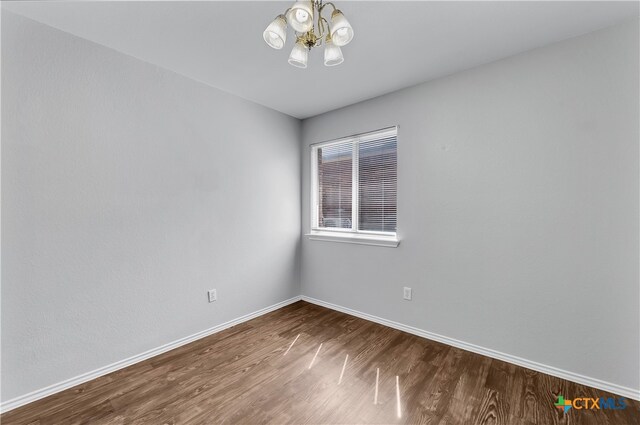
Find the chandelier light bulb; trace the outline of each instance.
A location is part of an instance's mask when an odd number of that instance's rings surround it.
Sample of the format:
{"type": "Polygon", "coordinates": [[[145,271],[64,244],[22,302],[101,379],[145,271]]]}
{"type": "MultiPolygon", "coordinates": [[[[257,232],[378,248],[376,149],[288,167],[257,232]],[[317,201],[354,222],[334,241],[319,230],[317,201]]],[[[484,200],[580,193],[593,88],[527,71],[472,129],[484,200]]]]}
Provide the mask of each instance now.
{"type": "Polygon", "coordinates": [[[331,18],[331,37],[335,45],[340,47],[345,45],[349,43],[353,38],[354,34],[353,30],[350,24],[346,18],[339,9],[333,11],[331,18]]]}
{"type": "Polygon", "coordinates": [[[307,48],[299,38],[291,51],[288,62],[292,65],[301,68],[306,68],[308,61],[308,50],[307,48]]]}
{"type": "Polygon", "coordinates": [[[299,9],[296,12],[296,16],[295,20],[302,23],[307,21],[309,16],[309,15],[305,10],[299,9]]]}
{"type": "Polygon", "coordinates": [[[275,49],[282,49],[286,41],[286,28],[287,24],[286,19],[283,15],[278,15],[269,25],[263,33],[263,37],[266,43],[271,47],[275,49]]]}
{"type": "Polygon", "coordinates": [[[289,23],[296,32],[307,32],[313,28],[313,10],[314,8],[312,0],[297,0],[288,12],[287,17],[289,23]]]}

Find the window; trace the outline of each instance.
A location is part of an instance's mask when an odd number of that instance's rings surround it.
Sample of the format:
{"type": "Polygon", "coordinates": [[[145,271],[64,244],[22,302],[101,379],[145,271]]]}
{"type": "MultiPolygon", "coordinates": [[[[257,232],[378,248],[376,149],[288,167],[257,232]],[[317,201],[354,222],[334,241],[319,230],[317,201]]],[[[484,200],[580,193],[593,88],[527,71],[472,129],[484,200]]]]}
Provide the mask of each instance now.
{"type": "Polygon", "coordinates": [[[312,196],[311,239],[330,240],[388,246],[397,246],[396,232],[397,222],[397,126],[386,129],[329,142],[312,145],[311,151],[312,161],[312,196]]]}

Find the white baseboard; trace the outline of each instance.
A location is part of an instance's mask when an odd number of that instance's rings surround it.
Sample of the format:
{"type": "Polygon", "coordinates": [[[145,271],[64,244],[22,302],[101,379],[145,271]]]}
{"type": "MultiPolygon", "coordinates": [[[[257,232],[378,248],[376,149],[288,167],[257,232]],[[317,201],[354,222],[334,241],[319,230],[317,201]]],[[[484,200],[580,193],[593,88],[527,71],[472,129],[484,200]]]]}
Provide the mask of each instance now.
{"type": "Polygon", "coordinates": [[[300,295],[221,324],[155,348],[100,368],[77,376],[1,403],[0,406],[0,413],[4,413],[24,405],[78,385],[150,358],[200,339],[216,333],[233,326],[255,318],[301,300],[300,295]]]}
{"type": "Polygon", "coordinates": [[[358,311],[303,295],[301,300],[377,323],[415,335],[468,351],[510,363],[543,373],[580,384],[606,391],[636,400],[640,400],[640,390],[627,387],[593,378],[557,368],[473,344],[468,343],[420,329],[358,311]]]}

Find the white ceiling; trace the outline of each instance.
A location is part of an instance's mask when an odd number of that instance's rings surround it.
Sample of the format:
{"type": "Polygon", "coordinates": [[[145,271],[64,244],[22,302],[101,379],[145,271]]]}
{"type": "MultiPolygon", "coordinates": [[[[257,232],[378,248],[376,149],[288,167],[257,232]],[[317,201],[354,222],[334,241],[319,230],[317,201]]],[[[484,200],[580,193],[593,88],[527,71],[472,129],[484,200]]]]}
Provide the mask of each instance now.
{"type": "Polygon", "coordinates": [[[191,2],[184,1],[100,2],[2,2],[3,8],[160,66],[298,118],[305,118],[544,45],[606,27],[639,16],[639,2],[446,2],[356,1],[334,0],[352,23],[355,33],[353,41],[343,49],[345,63],[332,69],[323,66],[321,48],[311,51],[309,67],[303,70],[292,67],[286,62],[293,42],[291,31],[284,49],[277,51],[267,46],[262,39],[262,32],[268,23],[291,4],[293,0],[284,2],[263,1],[191,2]]]}

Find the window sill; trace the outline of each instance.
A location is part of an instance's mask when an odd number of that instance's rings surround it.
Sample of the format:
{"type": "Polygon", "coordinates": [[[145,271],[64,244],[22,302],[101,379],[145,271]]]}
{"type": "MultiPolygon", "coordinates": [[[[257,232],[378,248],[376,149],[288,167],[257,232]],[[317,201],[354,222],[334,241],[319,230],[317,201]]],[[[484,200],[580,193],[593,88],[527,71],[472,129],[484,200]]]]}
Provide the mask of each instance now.
{"type": "Polygon", "coordinates": [[[305,235],[311,240],[333,242],[347,243],[356,244],[377,246],[397,248],[400,242],[395,235],[392,236],[351,233],[325,232],[312,231],[312,232],[305,235]]]}

